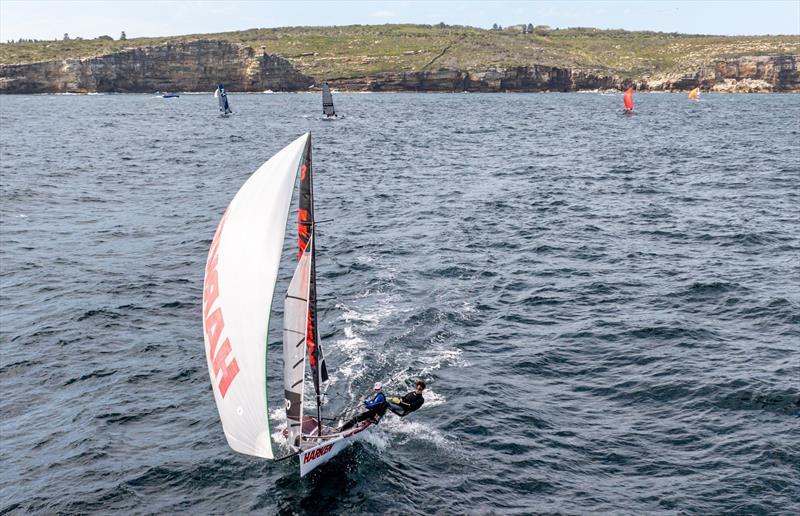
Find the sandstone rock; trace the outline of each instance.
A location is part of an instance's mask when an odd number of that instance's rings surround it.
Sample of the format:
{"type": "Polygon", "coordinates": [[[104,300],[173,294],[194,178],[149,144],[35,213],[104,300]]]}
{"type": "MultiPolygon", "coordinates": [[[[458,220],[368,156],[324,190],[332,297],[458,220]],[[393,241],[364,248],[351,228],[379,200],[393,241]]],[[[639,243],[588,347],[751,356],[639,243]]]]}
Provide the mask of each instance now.
{"type": "Polygon", "coordinates": [[[715,61],[708,66],[702,67],[694,73],[679,76],[669,75],[663,77],[647,79],[647,88],[656,90],[687,91],[697,86],[707,90],[723,92],[796,92],[800,91],[800,75],[797,68],[797,62],[800,56],[784,55],[780,56],[754,56],[715,61]]]}
{"type": "Polygon", "coordinates": [[[711,87],[711,91],[720,92],[751,93],[764,93],[773,91],[773,85],[763,80],[757,79],[746,78],[744,79],[724,79],[723,81],[716,83],[711,87]]]}
{"type": "MultiPolygon", "coordinates": [[[[639,90],[688,91],[696,86],[713,91],[800,91],[800,75],[797,68],[798,55],[744,57],[711,62],[688,74],[668,74],[637,79],[623,78],[598,72],[532,64],[524,66],[467,70],[451,69],[427,70],[411,72],[395,71],[352,77],[312,78],[301,73],[283,58],[268,54],[263,46],[257,53],[252,47],[219,41],[194,41],[128,49],[114,54],[91,58],[16,65],[0,65],[0,93],[213,91],[219,81],[224,82],[229,91],[302,91],[325,79],[337,89],[347,91],[387,91],[492,92],[513,91],[526,92],[624,89],[631,86],[639,90]]],[[[373,63],[377,59],[358,55],[354,61],[364,64],[373,63]]],[[[353,61],[344,55],[344,62],[353,61]]],[[[306,58],[317,53],[305,53],[306,58]]]]}
{"type": "Polygon", "coordinates": [[[147,47],[131,48],[109,55],[90,58],[15,65],[0,65],[0,93],[55,93],[185,91],[214,91],[218,82],[224,82],[228,91],[262,91],[266,89],[289,91],[305,90],[314,80],[298,72],[285,59],[262,52],[258,54],[251,47],[219,41],[194,41],[147,47]]]}
{"type": "Polygon", "coordinates": [[[612,88],[620,81],[616,78],[552,67],[534,65],[527,67],[465,71],[448,69],[414,72],[387,72],[363,77],[329,79],[329,83],[342,90],[375,91],[425,91],[458,92],[462,91],[483,92],[516,91],[525,92],[548,91],[572,91],[585,89],[612,88]]]}
{"type": "Polygon", "coordinates": [[[361,77],[337,78],[328,81],[341,90],[368,91],[453,91],[489,92],[516,91],[522,92],[626,89],[630,86],[640,90],[688,91],[698,85],[706,90],[740,92],[787,91],[800,91],[800,78],[796,64],[798,56],[761,56],[719,61],[703,67],[691,74],[650,77],[640,80],[571,69],[538,65],[465,71],[448,69],[432,71],[408,72],[388,72],[361,77]]]}

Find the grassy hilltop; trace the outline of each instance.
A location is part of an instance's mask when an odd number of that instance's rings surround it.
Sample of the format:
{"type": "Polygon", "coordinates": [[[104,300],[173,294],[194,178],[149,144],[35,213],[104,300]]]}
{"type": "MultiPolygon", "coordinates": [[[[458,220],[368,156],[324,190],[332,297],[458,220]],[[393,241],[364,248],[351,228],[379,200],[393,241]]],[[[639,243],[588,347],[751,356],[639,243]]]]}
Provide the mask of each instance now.
{"type": "Polygon", "coordinates": [[[538,64],[633,77],[645,77],[658,74],[689,72],[716,59],[783,54],[800,55],[800,36],[716,36],[581,28],[557,29],[537,25],[532,33],[523,34],[520,26],[495,31],[463,26],[385,25],[367,26],[355,25],[336,27],[293,27],[249,30],[222,33],[119,40],[102,39],[0,44],[0,64],[14,64],[91,57],[109,54],[131,47],[157,45],[167,42],[206,39],[240,43],[285,57],[302,73],[324,80],[367,75],[371,73],[434,70],[440,68],[470,70],[538,64]]]}

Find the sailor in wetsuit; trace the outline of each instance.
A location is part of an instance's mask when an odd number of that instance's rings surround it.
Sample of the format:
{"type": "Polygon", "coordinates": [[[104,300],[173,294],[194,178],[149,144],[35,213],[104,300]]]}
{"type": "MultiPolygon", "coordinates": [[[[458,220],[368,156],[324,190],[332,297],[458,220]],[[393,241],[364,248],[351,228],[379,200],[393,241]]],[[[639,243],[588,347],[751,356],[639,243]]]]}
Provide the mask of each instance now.
{"type": "Polygon", "coordinates": [[[382,386],[380,382],[376,382],[374,386],[375,395],[370,399],[364,401],[367,411],[353,418],[340,427],[338,431],[343,431],[348,429],[361,422],[371,419],[376,425],[385,413],[388,407],[384,393],[382,391],[382,386]]]}
{"type": "Polygon", "coordinates": [[[424,397],[421,395],[426,387],[425,381],[418,380],[415,385],[415,390],[407,394],[401,398],[394,397],[389,400],[389,408],[396,414],[403,417],[416,410],[421,407],[424,402],[424,397]]]}

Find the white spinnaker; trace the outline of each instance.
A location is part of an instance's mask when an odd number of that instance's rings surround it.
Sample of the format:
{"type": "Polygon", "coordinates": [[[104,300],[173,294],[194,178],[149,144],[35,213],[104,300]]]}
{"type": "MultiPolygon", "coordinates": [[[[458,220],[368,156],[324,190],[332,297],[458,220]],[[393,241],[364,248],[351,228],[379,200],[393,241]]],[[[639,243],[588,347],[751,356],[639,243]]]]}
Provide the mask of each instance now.
{"type": "Polygon", "coordinates": [[[268,417],[266,355],[271,303],[275,287],[292,193],[305,148],[310,135],[306,133],[279,152],[259,168],[244,184],[229,205],[217,230],[207,262],[203,300],[203,320],[206,355],[214,394],[227,442],[237,452],[265,458],[273,458],[268,417]]]}
{"type": "Polygon", "coordinates": [[[305,366],[307,353],[306,338],[308,319],[308,303],[310,287],[310,281],[312,238],[306,244],[306,250],[300,259],[286,294],[284,305],[283,351],[284,361],[284,384],[288,431],[288,439],[290,446],[295,447],[295,442],[302,432],[301,428],[303,413],[303,405],[305,366]]]}

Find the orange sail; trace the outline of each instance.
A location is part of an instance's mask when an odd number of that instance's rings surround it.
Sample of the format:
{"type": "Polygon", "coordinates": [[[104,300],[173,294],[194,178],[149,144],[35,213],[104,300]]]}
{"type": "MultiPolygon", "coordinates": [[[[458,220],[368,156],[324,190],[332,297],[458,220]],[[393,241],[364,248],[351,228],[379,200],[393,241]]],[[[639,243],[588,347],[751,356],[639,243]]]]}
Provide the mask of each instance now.
{"type": "Polygon", "coordinates": [[[629,88],[625,91],[624,96],[624,100],[625,110],[630,111],[634,110],[633,109],[633,88],[629,88]]]}
{"type": "Polygon", "coordinates": [[[698,100],[700,91],[699,87],[695,87],[694,89],[690,91],[688,95],[688,99],[693,100],[698,100]]]}

